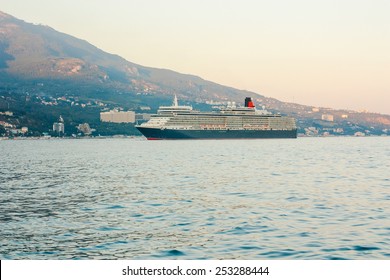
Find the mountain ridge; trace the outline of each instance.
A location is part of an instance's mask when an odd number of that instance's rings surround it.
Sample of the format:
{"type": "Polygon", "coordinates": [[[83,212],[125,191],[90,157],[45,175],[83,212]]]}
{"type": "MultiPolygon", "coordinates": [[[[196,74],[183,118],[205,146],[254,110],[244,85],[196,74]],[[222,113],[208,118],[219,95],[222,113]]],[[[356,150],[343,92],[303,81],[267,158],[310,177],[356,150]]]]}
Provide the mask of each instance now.
{"type": "Polygon", "coordinates": [[[211,82],[194,75],[178,73],[172,70],[148,67],[131,62],[115,54],[111,54],[94,46],[85,40],[60,32],[48,26],[31,24],[0,11],[0,93],[3,92],[3,101],[0,97],[0,111],[8,108],[11,103],[4,98],[12,98],[9,92],[22,96],[30,100],[31,95],[56,99],[68,96],[79,98],[84,98],[86,102],[103,101],[111,106],[119,106],[129,109],[135,109],[141,105],[150,106],[155,109],[158,102],[169,102],[175,93],[182,102],[196,102],[202,104],[212,101],[235,101],[241,104],[245,96],[252,96],[256,102],[265,105],[270,111],[296,117],[301,134],[309,127],[322,126],[327,126],[331,129],[335,122],[354,127],[363,127],[362,131],[369,131],[372,127],[377,131],[390,129],[390,115],[371,113],[363,114],[349,110],[336,110],[325,108],[316,109],[312,106],[283,102],[271,97],[266,97],[250,91],[241,90],[211,82]],[[333,114],[336,120],[332,123],[322,122],[323,114],[333,114]],[[347,120],[343,119],[343,115],[349,115],[347,120]]]}
{"type": "Polygon", "coordinates": [[[8,65],[7,72],[12,75],[16,75],[23,78],[38,78],[47,77],[56,78],[81,77],[90,81],[99,81],[100,83],[115,84],[123,89],[139,91],[152,89],[162,94],[172,91],[184,99],[194,98],[196,94],[221,99],[236,99],[238,94],[243,99],[244,95],[241,91],[230,87],[226,87],[203,79],[197,76],[179,73],[172,70],[147,67],[128,61],[117,55],[108,53],[94,46],[86,41],[55,30],[47,26],[30,24],[4,13],[0,20],[0,65],[8,65]],[[28,49],[22,47],[28,45],[28,49]],[[39,67],[39,71],[34,70],[39,67]],[[187,91],[187,95],[182,93],[187,91]]]}

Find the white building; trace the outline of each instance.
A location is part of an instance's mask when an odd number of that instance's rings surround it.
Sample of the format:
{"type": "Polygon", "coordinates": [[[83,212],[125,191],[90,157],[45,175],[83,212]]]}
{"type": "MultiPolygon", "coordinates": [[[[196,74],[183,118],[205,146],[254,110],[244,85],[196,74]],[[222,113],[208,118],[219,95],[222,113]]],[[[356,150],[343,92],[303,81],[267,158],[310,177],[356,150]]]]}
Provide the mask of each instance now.
{"type": "Polygon", "coordinates": [[[135,119],[138,121],[145,121],[150,120],[151,116],[151,114],[143,113],[139,114],[137,114],[135,115],[135,119]]]}
{"type": "Polygon", "coordinates": [[[13,112],[9,111],[4,111],[6,112],[0,112],[0,115],[13,116],[13,112]]]}
{"type": "Polygon", "coordinates": [[[127,112],[121,111],[112,110],[108,112],[101,112],[100,115],[100,120],[103,122],[124,123],[135,123],[135,112],[133,111],[125,111],[127,112]]]}
{"type": "Polygon", "coordinates": [[[327,121],[333,122],[334,120],[334,116],[329,114],[323,114],[321,119],[327,121]]]}
{"type": "Polygon", "coordinates": [[[53,123],[53,132],[57,132],[58,134],[60,133],[64,134],[64,121],[62,117],[63,116],[60,116],[58,122],[53,123]]]}
{"type": "Polygon", "coordinates": [[[62,133],[64,133],[64,125],[63,123],[59,123],[55,122],[57,123],[53,123],[53,132],[62,133]]]}
{"type": "Polygon", "coordinates": [[[356,132],[355,131],[354,136],[359,137],[365,136],[366,134],[362,132],[356,132]]]}

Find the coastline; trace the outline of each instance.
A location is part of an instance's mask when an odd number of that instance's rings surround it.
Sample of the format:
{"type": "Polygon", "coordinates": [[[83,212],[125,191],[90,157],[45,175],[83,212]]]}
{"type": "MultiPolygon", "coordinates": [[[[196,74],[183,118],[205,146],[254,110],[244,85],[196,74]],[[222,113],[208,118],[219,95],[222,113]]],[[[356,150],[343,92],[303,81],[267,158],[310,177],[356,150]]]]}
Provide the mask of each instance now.
{"type": "MultiPolygon", "coordinates": [[[[145,136],[133,135],[113,135],[111,136],[94,136],[72,137],[50,137],[46,136],[38,137],[0,137],[0,141],[15,140],[19,141],[30,140],[80,140],[95,139],[93,140],[100,139],[131,139],[146,140],[145,136]]],[[[357,136],[351,135],[329,135],[323,136],[325,135],[310,136],[302,134],[298,134],[297,138],[363,138],[388,137],[390,136],[385,134],[381,135],[366,135],[362,136],[362,135],[357,136]]],[[[261,140],[260,138],[256,140],[261,140]]]]}

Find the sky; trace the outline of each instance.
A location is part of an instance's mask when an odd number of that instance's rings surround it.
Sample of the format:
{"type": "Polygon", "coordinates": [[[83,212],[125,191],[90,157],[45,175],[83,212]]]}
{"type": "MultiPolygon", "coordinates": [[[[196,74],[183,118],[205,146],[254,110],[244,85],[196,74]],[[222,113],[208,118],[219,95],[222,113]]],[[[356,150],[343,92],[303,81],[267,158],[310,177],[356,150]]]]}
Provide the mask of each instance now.
{"type": "Polygon", "coordinates": [[[146,66],[169,69],[182,73],[196,75],[208,80],[240,89],[248,90],[284,101],[315,106],[369,111],[390,114],[390,1],[385,0],[111,0],[1,0],[0,10],[31,23],[47,25],[57,30],[85,40],[107,52],[117,54],[132,62],[146,66]]]}

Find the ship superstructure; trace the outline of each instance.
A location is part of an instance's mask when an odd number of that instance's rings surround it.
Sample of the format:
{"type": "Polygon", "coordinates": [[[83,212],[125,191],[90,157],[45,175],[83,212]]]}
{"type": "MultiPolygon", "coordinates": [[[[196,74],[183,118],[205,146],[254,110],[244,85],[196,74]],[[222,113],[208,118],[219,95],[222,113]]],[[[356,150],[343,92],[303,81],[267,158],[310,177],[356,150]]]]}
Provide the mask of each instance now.
{"type": "Polygon", "coordinates": [[[257,110],[251,98],[245,98],[245,107],[236,107],[234,104],[215,112],[200,112],[195,110],[190,106],[182,106],[178,105],[177,97],[175,96],[172,106],[160,106],[157,114],[153,115],[149,121],[135,127],[148,139],[226,139],[249,138],[297,138],[297,131],[295,121],[293,118],[270,113],[265,110],[257,110]]]}

